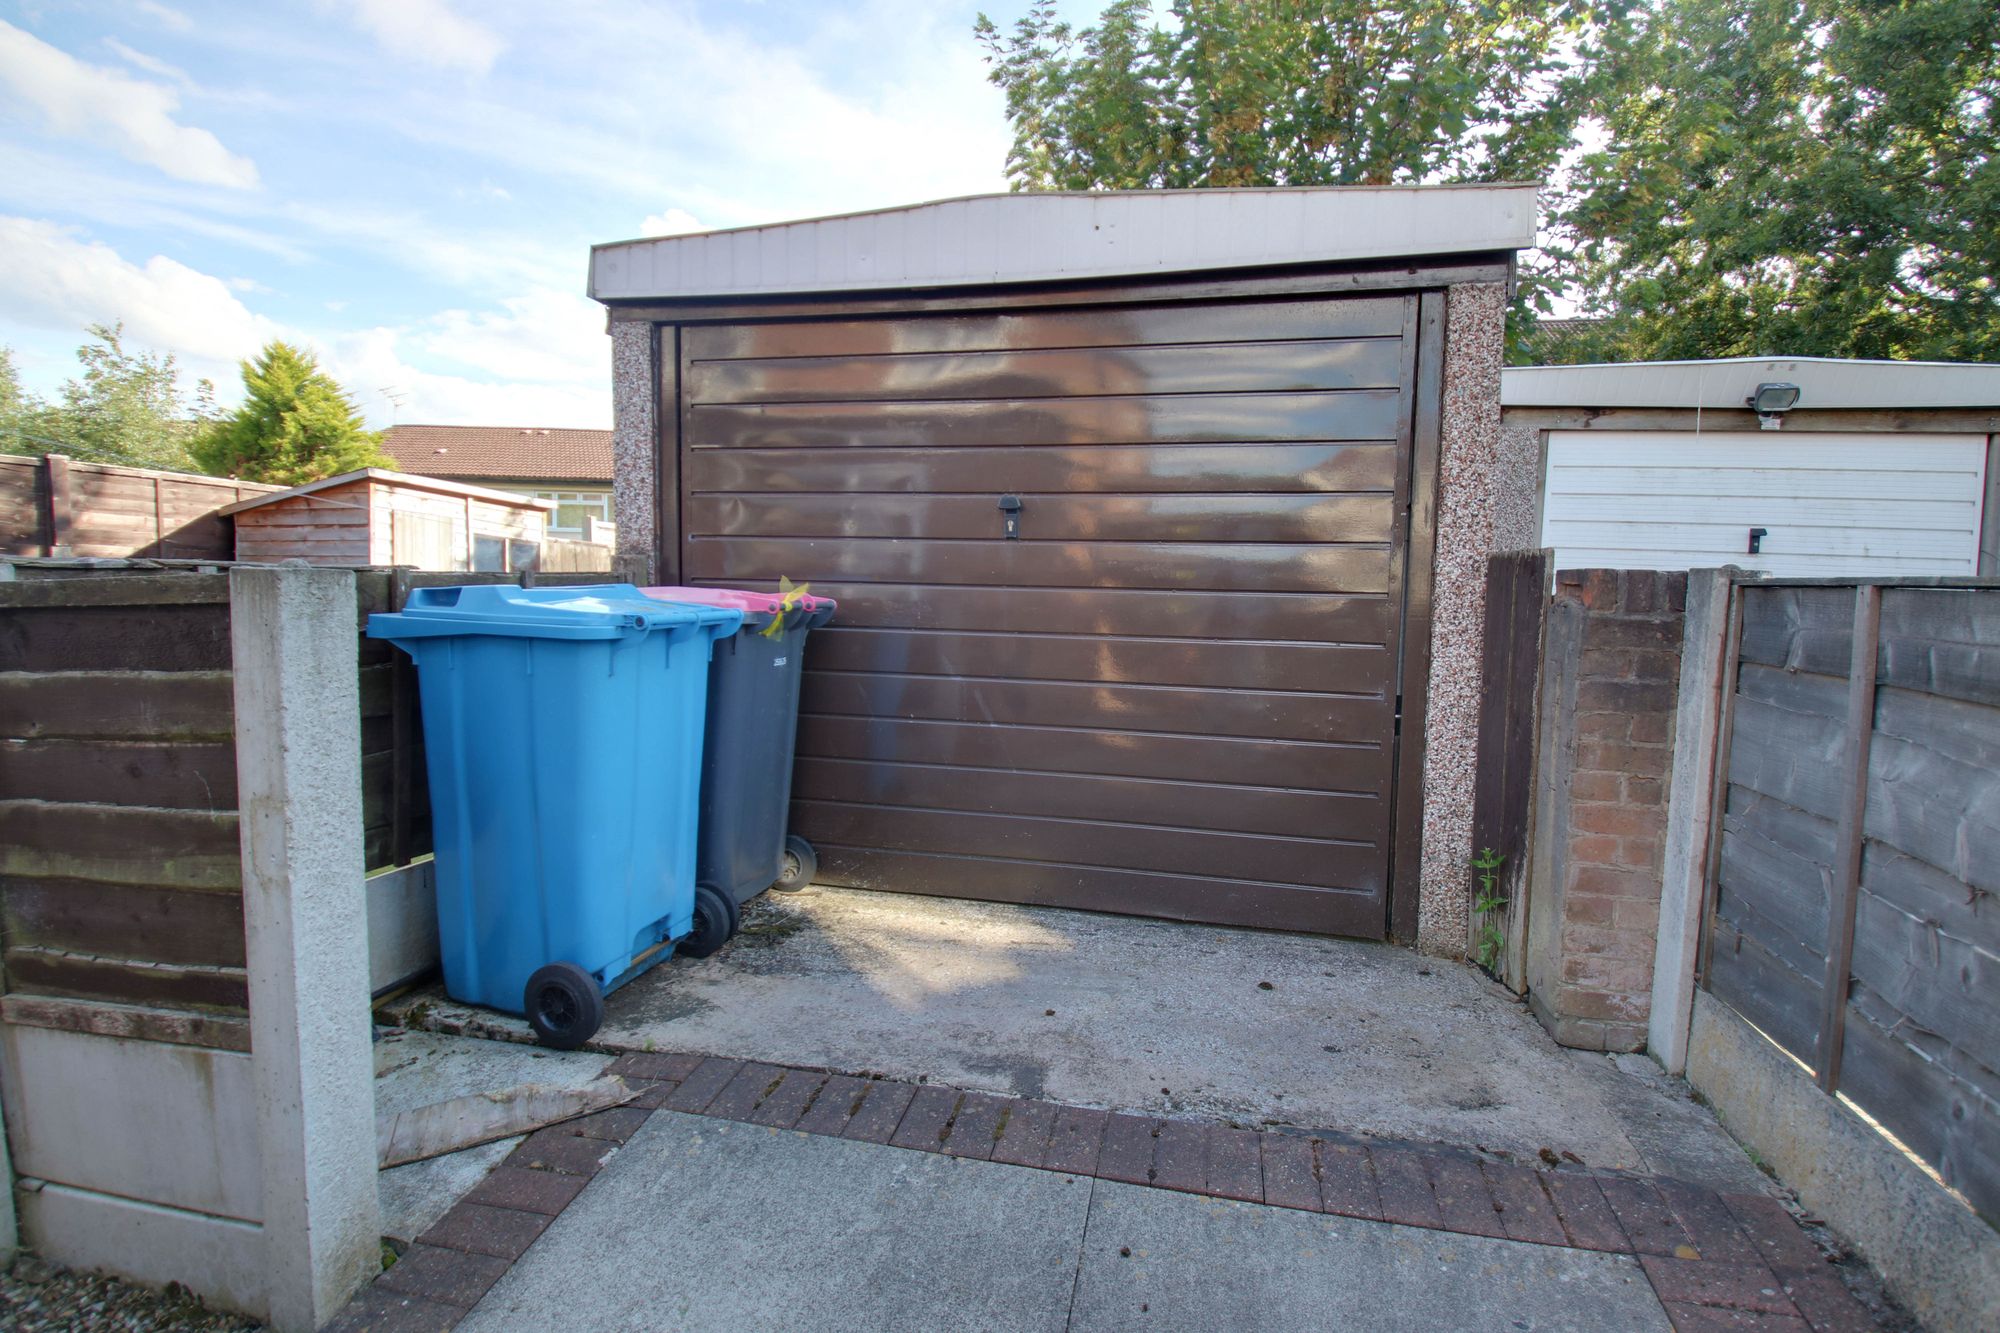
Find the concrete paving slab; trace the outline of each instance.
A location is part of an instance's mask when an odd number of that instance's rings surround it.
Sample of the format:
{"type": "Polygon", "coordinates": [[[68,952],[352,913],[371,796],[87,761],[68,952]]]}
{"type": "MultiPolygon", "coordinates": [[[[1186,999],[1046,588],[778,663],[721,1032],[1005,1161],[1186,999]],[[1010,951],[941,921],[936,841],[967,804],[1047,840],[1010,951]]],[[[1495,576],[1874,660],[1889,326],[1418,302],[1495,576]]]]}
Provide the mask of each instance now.
{"type": "Polygon", "coordinates": [[[510,1333],[521,1328],[614,1329],[1060,1330],[1066,1322],[1093,1181],[1059,1174],[660,1111],[617,1155],[459,1325],[463,1333],[510,1333]]]}
{"type": "MultiPolygon", "coordinates": [[[[1559,1049],[1522,1004],[1478,971],[1388,945],[1057,910],[819,887],[800,895],[766,894],[748,906],[744,933],[708,960],[674,959],[611,996],[600,1040],[624,1048],[677,1050],[938,1082],[989,1092],[1144,1113],[1353,1131],[1506,1151],[1523,1158],[1566,1151],[1596,1167],[1659,1171],[1732,1189],[1767,1188],[1732,1141],[1675,1079],[1633,1079],[1613,1059],[1559,1049]]],[[[519,1021],[427,998],[438,1017],[479,1030],[526,1036],[519,1021]]]]}
{"type": "Polygon", "coordinates": [[[1665,1333],[1670,1323],[1636,1259],[1311,1214],[1099,1181],[1095,1191],[1070,1325],[1075,1330],[1133,1329],[1386,1330],[1506,1330],[1665,1333]]]}
{"type": "MultiPolygon", "coordinates": [[[[506,1042],[397,1030],[374,1042],[376,1114],[398,1112],[472,1093],[497,1090],[532,1082],[565,1087],[583,1086],[601,1073],[610,1058],[593,1052],[558,1052],[506,1042]]],[[[517,1136],[377,1173],[377,1186],[384,1234],[405,1243],[425,1231],[526,1137],[517,1136]]]]}
{"type": "Polygon", "coordinates": [[[1669,1075],[1649,1057],[1638,1053],[1607,1056],[1572,1050],[1566,1054],[1616,1114],[1649,1173],[1699,1183],[1725,1193],[1773,1193],[1776,1186],[1722,1128],[1713,1110],[1695,1098],[1686,1080],[1669,1075]]]}

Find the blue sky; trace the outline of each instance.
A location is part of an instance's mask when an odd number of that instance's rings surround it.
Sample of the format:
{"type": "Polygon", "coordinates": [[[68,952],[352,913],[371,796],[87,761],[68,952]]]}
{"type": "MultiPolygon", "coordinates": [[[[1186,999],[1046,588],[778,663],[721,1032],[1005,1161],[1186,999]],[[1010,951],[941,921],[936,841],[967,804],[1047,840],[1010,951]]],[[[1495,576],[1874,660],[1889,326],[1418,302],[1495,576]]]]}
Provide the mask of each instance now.
{"type": "MultiPolygon", "coordinates": [[[[970,28],[979,4],[893,0],[598,3],[593,0],[280,0],[259,4],[134,0],[46,3],[0,0],[0,334],[31,389],[48,394],[70,375],[85,323],[124,320],[129,343],[169,351],[233,401],[238,360],[275,335],[312,345],[376,425],[403,422],[608,426],[609,360],[601,309],[583,295],[589,244],[666,231],[733,226],[1003,189],[1008,129],[970,28]]],[[[1003,24],[1025,6],[988,2],[1003,24]]]]}

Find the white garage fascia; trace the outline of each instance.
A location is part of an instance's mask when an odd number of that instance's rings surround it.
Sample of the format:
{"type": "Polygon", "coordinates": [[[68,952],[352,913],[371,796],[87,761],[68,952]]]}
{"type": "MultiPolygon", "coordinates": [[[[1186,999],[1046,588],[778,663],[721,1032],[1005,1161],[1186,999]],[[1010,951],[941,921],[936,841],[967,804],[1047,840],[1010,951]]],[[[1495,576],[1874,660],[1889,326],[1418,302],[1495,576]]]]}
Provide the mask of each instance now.
{"type": "Polygon", "coordinates": [[[1748,357],[1710,360],[1506,368],[1502,374],[1502,408],[1590,408],[1745,409],[1747,396],[1765,382],[1791,383],[1800,387],[1799,410],[2000,409],[2000,364],[1860,360],[1833,358],[1748,357]]]}
{"type": "Polygon", "coordinates": [[[1090,280],[1265,267],[1515,251],[1535,244],[1538,186],[1510,184],[1457,186],[1305,187],[1097,192],[1023,192],[977,196],[839,216],[602,244],[592,249],[589,294],[600,302],[626,302],[1090,280]]]}

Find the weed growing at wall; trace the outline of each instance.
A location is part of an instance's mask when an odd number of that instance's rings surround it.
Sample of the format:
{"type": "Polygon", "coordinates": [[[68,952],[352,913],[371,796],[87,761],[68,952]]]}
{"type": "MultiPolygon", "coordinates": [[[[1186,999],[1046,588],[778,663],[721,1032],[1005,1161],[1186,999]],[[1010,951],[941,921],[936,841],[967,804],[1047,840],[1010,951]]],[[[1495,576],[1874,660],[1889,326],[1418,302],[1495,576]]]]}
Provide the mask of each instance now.
{"type": "Polygon", "coordinates": [[[1493,917],[1506,910],[1509,900],[1497,890],[1497,871],[1507,857],[1491,848],[1484,848],[1471,860],[1480,887],[1472,905],[1474,915],[1482,919],[1475,945],[1475,959],[1483,969],[1492,971],[1506,940],[1493,917]]]}

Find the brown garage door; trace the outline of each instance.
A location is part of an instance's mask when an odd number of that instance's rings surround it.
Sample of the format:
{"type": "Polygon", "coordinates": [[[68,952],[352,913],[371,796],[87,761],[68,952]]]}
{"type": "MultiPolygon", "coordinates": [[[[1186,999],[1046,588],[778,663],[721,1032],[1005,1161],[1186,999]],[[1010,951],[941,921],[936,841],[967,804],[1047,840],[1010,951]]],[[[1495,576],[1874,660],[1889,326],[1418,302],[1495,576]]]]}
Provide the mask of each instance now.
{"type": "Polygon", "coordinates": [[[794,825],[819,847],[824,882],[1381,937],[1388,889],[1416,297],[1394,296],[984,315],[919,316],[683,327],[679,337],[683,576],[694,582],[767,584],[783,574],[841,599],[838,625],[813,639],[803,699],[794,825]],[[1004,539],[1002,495],[1020,497],[1018,540],[1004,539]]]}

